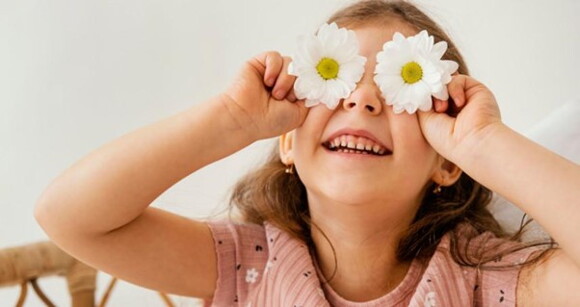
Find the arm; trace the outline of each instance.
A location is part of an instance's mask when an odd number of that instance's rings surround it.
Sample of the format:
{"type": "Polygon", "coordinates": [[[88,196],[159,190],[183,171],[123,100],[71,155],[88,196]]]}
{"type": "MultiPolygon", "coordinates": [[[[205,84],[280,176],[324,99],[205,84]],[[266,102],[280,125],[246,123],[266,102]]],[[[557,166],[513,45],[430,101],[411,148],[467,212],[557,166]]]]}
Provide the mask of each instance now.
{"type": "Polygon", "coordinates": [[[580,268],[580,246],[577,240],[580,229],[580,166],[550,151],[526,138],[503,124],[497,124],[489,127],[465,146],[466,150],[459,154],[455,160],[460,168],[485,186],[498,193],[533,217],[559,244],[576,265],[580,268]]]}
{"type": "Polygon", "coordinates": [[[296,103],[285,99],[295,79],[285,73],[289,60],[274,52],[267,52],[247,62],[236,81],[225,93],[194,107],[123,136],[96,150],[70,167],[47,187],[35,207],[35,216],[40,225],[54,242],[69,254],[90,265],[120,278],[146,287],[174,294],[208,298],[213,295],[217,278],[216,257],[211,233],[206,223],[195,221],[149,206],[159,195],[184,177],[206,165],[230,155],[257,140],[279,135],[295,128],[303,122],[307,113],[303,103],[296,103]],[[280,100],[273,98],[271,92],[281,92],[280,100]],[[263,80],[275,80],[269,84],[263,80]]]}
{"type": "Polygon", "coordinates": [[[220,96],[150,125],[139,129],[101,147],[74,164],[52,182],[42,195],[36,210],[36,215],[49,233],[61,232],[64,236],[73,228],[76,234],[80,232],[90,235],[107,233],[124,225],[136,218],[162,193],[183,178],[204,166],[232,154],[253,142],[245,130],[240,128],[226,106],[226,99],[220,96]]]}
{"type": "Polygon", "coordinates": [[[499,108],[491,91],[484,85],[470,76],[458,74],[454,76],[448,85],[449,95],[452,99],[445,101],[435,99],[435,111],[419,112],[419,119],[424,135],[437,152],[460,167],[463,171],[488,188],[498,193],[535,219],[559,244],[562,249],[551,252],[540,262],[521,270],[518,285],[518,305],[529,306],[570,306],[580,301],[580,247],[575,240],[580,228],[580,167],[522,136],[502,123],[499,108]]]}
{"type": "Polygon", "coordinates": [[[73,165],[53,181],[43,194],[35,209],[35,217],[50,238],[69,254],[94,267],[120,278],[145,287],[165,292],[197,297],[211,297],[217,278],[216,261],[211,234],[206,224],[183,217],[149,206],[160,194],[182,178],[207,164],[229,155],[252,142],[252,138],[237,126],[222,97],[218,97],[207,102],[190,108],[178,114],[132,132],[100,148],[73,165]]]}
{"type": "Polygon", "coordinates": [[[475,138],[469,139],[454,160],[465,172],[487,187],[503,196],[534,218],[559,244],[562,249],[549,254],[545,261],[522,270],[518,287],[518,306],[546,306],[550,305],[569,306],[580,299],[580,245],[577,240],[580,229],[580,166],[575,164],[531,141],[503,124],[496,124],[488,127],[475,138]]]}

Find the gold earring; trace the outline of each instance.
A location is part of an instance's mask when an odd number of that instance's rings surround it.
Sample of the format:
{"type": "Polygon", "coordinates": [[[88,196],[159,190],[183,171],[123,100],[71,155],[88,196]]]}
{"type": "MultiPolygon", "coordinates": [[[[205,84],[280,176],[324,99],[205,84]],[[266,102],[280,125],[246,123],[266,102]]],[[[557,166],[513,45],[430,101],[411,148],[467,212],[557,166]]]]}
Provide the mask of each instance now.
{"type": "Polygon", "coordinates": [[[285,170],[285,173],[292,174],[294,173],[293,168],[293,164],[289,164],[289,166],[288,164],[285,170]]]}
{"type": "Polygon", "coordinates": [[[439,194],[442,190],[442,185],[438,184],[437,186],[433,191],[434,194],[439,194]]]}

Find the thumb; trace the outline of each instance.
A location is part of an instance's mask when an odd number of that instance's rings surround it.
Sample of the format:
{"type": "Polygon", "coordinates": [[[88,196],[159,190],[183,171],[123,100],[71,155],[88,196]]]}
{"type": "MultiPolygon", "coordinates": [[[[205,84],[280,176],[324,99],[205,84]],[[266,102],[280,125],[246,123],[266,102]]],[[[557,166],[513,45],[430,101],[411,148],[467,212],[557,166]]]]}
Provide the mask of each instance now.
{"type": "Polygon", "coordinates": [[[445,145],[444,142],[453,135],[454,118],[445,113],[438,113],[433,110],[425,111],[417,110],[418,117],[422,132],[427,140],[437,151],[442,150],[445,145]]]}
{"type": "Polygon", "coordinates": [[[296,126],[297,127],[301,126],[304,122],[306,118],[310,108],[305,107],[305,100],[295,100],[297,101],[293,102],[288,101],[288,107],[289,107],[293,117],[292,121],[296,126]]]}
{"type": "Polygon", "coordinates": [[[275,109],[274,113],[276,114],[275,119],[276,123],[274,124],[277,126],[283,127],[284,132],[289,131],[297,127],[301,126],[304,122],[310,109],[305,106],[305,100],[298,100],[293,102],[286,99],[278,101],[273,101],[273,105],[275,109]]]}

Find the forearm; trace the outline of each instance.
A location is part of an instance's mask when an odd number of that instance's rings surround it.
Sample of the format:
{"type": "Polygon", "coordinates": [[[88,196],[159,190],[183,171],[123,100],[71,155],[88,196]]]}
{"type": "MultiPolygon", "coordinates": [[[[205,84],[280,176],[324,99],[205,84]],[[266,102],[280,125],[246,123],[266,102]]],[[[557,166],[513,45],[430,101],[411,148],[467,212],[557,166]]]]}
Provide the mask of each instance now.
{"type": "Polygon", "coordinates": [[[206,165],[230,155],[255,141],[243,130],[235,119],[235,108],[231,107],[220,96],[201,104],[196,105],[184,111],[129,133],[99,148],[71,166],[53,181],[41,196],[36,208],[35,215],[44,229],[60,232],[74,231],[80,233],[95,234],[104,233],[124,225],[136,218],[163,192],[185,177],[206,165]]]}
{"type": "Polygon", "coordinates": [[[501,123],[484,134],[468,143],[454,158],[459,167],[477,181],[506,198],[532,217],[558,242],[563,249],[580,268],[580,246],[577,242],[577,237],[580,230],[580,166],[554,153],[519,134],[501,123]]]}

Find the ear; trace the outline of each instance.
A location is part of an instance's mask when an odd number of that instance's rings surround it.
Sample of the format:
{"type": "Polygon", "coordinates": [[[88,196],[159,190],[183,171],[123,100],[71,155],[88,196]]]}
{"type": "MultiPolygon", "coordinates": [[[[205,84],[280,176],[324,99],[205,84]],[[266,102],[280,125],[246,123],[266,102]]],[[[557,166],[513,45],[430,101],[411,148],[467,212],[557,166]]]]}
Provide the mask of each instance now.
{"type": "Polygon", "coordinates": [[[280,157],[282,162],[287,165],[292,164],[294,163],[293,159],[292,150],[292,146],[294,134],[294,130],[288,132],[281,135],[280,134],[279,141],[279,149],[280,157]]]}
{"type": "Polygon", "coordinates": [[[462,170],[458,166],[439,155],[438,158],[438,162],[435,168],[436,168],[431,179],[438,184],[444,186],[450,186],[454,184],[458,180],[462,173],[462,170]]]}

